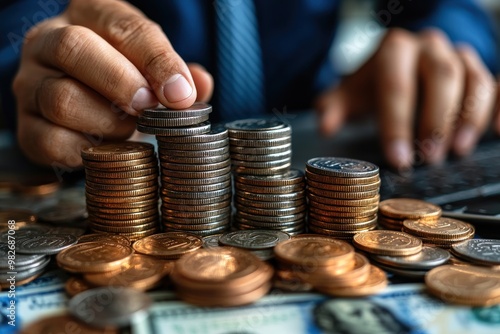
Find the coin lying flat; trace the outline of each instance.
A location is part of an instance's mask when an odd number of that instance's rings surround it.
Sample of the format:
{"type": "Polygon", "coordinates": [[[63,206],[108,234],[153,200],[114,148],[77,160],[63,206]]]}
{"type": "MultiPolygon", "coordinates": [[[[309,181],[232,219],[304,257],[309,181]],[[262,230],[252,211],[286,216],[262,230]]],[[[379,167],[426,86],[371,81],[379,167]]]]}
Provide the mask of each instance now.
{"type": "Polygon", "coordinates": [[[329,176],[344,177],[368,177],[378,175],[380,169],[375,165],[368,162],[349,158],[329,157],[321,157],[319,158],[314,158],[307,161],[306,166],[308,170],[317,174],[329,176]]]}
{"type": "Polygon", "coordinates": [[[402,256],[415,254],[420,252],[422,248],[422,241],[419,239],[413,236],[403,232],[378,230],[376,231],[372,231],[356,234],[353,238],[353,244],[358,248],[364,251],[371,253],[382,255],[402,256]]]}
{"type": "Polygon", "coordinates": [[[472,239],[460,243],[454,244],[451,247],[452,253],[457,256],[468,261],[483,265],[488,265],[493,266],[500,265],[500,240],[494,239],[472,239]]]}
{"type": "Polygon", "coordinates": [[[415,235],[427,238],[431,238],[453,240],[468,238],[476,232],[472,225],[456,219],[444,217],[440,217],[439,219],[434,221],[416,220],[405,220],[403,223],[403,231],[415,235]]]}
{"type": "Polygon", "coordinates": [[[224,245],[248,249],[259,249],[270,248],[275,246],[281,242],[285,241],[290,239],[290,236],[286,233],[280,231],[260,230],[247,230],[245,231],[235,231],[223,234],[219,239],[219,242],[224,245]]]}
{"type": "Polygon", "coordinates": [[[49,234],[45,235],[41,235],[24,238],[18,243],[16,249],[18,253],[25,254],[38,254],[49,255],[56,254],[64,249],[69,247],[77,243],[77,239],[74,235],[68,234],[49,234]]]}
{"type": "Polygon", "coordinates": [[[134,250],[139,253],[146,255],[157,256],[162,258],[171,259],[178,258],[183,255],[194,251],[200,248],[203,244],[202,239],[194,235],[180,232],[168,232],[150,236],[137,241],[133,245],[134,250]]]}
{"type": "Polygon", "coordinates": [[[416,199],[404,198],[393,198],[395,199],[390,199],[380,202],[379,208],[381,213],[385,216],[397,219],[423,219],[438,218],[441,214],[442,211],[440,207],[431,203],[416,199]]]}
{"type": "Polygon", "coordinates": [[[136,321],[143,320],[148,315],[148,310],[152,303],[151,298],[144,293],[136,290],[127,288],[111,289],[107,287],[96,288],[85,291],[73,297],[69,302],[69,309],[71,314],[81,321],[87,324],[98,327],[116,326],[121,327],[126,326],[136,321]],[[95,310],[101,310],[96,313],[95,310]]]}
{"type": "Polygon", "coordinates": [[[470,266],[445,265],[433,269],[426,275],[425,282],[429,291],[437,297],[454,304],[459,304],[473,306],[487,306],[500,303],[500,272],[496,272],[486,267],[470,266]]]}
{"type": "Polygon", "coordinates": [[[450,253],[443,249],[435,247],[422,247],[422,251],[416,254],[408,256],[393,256],[373,255],[370,257],[380,263],[399,268],[414,269],[431,269],[435,267],[443,264],[447,262],[450,258],[450,253]]]}
{"type": "Polygon", "coordinates": [[[196,102],[191,106],[182,110],[172,109],[167,108],[163,106],[155,108],[151,108],[145,109],[142,113],[143,116],[157,118],[170,118],[195,117],[202,116],[210,114],[212,111],[212,106],[206,103],[202,102],[196,102]]]}
{"type": "Polygon", "coordinates": [[[117,161],[139,159],[153,155],[154,151],[153,145],[148,143],[134,142],[122,142],[120,143],[113,143],[82,149],[82,158],[85,159],[95,161],[117,161]]]}

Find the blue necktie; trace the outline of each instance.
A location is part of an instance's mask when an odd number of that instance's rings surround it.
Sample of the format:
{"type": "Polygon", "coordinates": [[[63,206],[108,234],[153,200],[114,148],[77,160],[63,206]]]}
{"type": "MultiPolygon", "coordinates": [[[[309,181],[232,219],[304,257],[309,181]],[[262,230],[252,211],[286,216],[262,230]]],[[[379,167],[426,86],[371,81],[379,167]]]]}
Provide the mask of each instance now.
{"type": "Polygon", "coordinates": [[[261,49],[253,0],[215,0],[216,13],[218,81],[216,85],[219,101],[219,111],[223,119],[230,120],[241,119],[263,114],[265,110],[263,83],[263,73],[261,49]]]}

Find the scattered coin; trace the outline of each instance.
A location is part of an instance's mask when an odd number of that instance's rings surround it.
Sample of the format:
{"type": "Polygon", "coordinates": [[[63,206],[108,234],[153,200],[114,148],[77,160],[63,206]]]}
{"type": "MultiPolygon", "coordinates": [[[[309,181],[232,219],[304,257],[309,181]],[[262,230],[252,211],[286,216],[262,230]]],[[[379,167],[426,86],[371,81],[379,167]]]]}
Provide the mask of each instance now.
{"type": "Polygon", "coordinates": [[[440,248],[423,246],[421,252],[407,256],[397,256],[371,255],[371,258],[379,263],[386,264],[384,265],[405,269],[424,270],[428,270],[440,265],[445,264],[450,258],[450,253],[446,250],[440,248]]]}
{"type": "Polygon", "coordinates": [[[137,241],[133,245],[134,250],[141,254],[159,257],[166,259],[176,259],[187,253],[193,252],[201,247],[203,243],[201,239],[194,235],[181,232],[167,232],[150,236],[137,241]]]}
{"type": "Polygon", "coordinates": [[[495,266],[500,265],[500,240],[494,239],[473,239],[454,244],[450,247],[453,254],[460,258],[480,265],[495,266]]]}
{"type": "Polygon", "coordinates": [[[395,198],[382,201],[379,206],[379,216],[386,222],[382,222],[386,227],[399,230],[403,227],[403,222],[406,220],[419,220],[434,221],[440,218],[442,211],[440,207],[431,203],[422,200],[407,198],[395,198]]]}
{"type": "Polygon", "coordinates": [[[365,232],[354,235],[353,240],[353,244],[360,249],[367,252],[380,255],[399,256],[403,256],[415,254],[420,252],[422,248],[422,240],[403,232],[378,230],[374,231],[365,232]]]}
{"type": "Polygon", "coordinates": [[[68,234],[46,234],[48,235],[29,236],[31,237],[24,238],[17,244],[16,251],[22,254],[33,254],[52,255],[58,253],[64,249],[69,247],[77,243],[77,239],[74,235],[68,234]]]}

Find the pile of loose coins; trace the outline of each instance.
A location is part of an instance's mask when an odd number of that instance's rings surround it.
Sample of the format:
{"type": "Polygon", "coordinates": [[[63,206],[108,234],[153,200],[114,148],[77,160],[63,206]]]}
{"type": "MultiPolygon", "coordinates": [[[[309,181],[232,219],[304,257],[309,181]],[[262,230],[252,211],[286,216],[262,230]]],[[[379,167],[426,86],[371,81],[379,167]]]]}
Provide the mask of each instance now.
{"type": "Polygon", "coordinates": [[[473,238],[475,233],[475,228],[470,224],[453,218],[441,217],[435,221],[421,220],[405,220],[403,223],[403,231],[418,237],[421,239],[424,244],[431,246],[437,246],[443,248],[449,248],[454,244],[473,238]]]}
{"type": "Polygon", "coordinates": [[[202,306],[236,306],[251,303],[263,297],[271,288],[271,279],[273,275],[273,268],[268,264],[260,260],[254,255],[246,251],[235,248],[226,247],[224,248],[204,249],[185,255],[177,261],[171,275],[172,280],[176,286],[178,296],[187,302],[202,306]]]}
{"type": "Polygon", "coordinates": [[[319,291],[334,296],[363,296],[372,294],[380,291],[386,287],[388,283],[385,273],[376,267],[371,265],[365,256],[355,252],[353,247],[344,241],[327,236],[304,234],[278,244],[275,248],[275,256],[278,262],[278,272],[284,272],[288,275],[294,276],[298,281],[303,281],[319,291]]]}
{"type": "Polygon", "coordinates": [[[253,175],[245,175],[239,174],[235,175],[235,208],[238,210],[234,217],[233,226],[242,229],[263,229],[280,230],[293,235],[304,232],[306,213],[306,204],[304,174],[298,170],[291,170],[282,174],[269,176],[253,175]]]}
{"type": "Polygon", "coordinates": [[[292,153],[291,146],[291,126],[278,120],[260,119],[245,119],[228,123],[225,125],[229,132],[231,157],[231,161],[237,174],[263,175],[273,175],[283,173],[289,170],[291,163],[291,157],[292,153]]]}
{"type": "Polygon", "coordinates": [[[182,110],[173,110],[165,108],[148,109],[139,117],[137,129],[142,132],[156,135],[158,145],[161,168],[161,175],[162,223],[166,231],[184,231],[200,235],[208,235],[220,233],[229,228],[230,222],[232,187],[231,180],[228,132],[223,126],[212,126],[208,121],[209,114],[212,110],[210,105],[198,102],[188,109],[182,110]]]}
{"type": "Polygon", "coordinates": [[[123,142],[119,143],[112,143],[84,149],[81,151],[86,177],[85,189],[90,229],[95,232],[120,234],[134,240],[156,233],[159,227],[158,206],[158,164],[153,145],[139,142],[123,142]]]}
{"type": "Polygon", "coordinates": [[[379,200],[380,179],[378,167],[371,163],[353,159],[328,157],[311,158],[306,164],[307,193],[309,205],[308,227],[310,232],[326,235],[348,240],[358,233],[375,229],[377,225],[377,215],[379,200]]]}
{"type": "Polygon", "coordinates": [[[379,226],[385,228],[383,229],[401,231],[403,227],[403,222],[406,220],[415,220],[433,222],[437,221],[441,217],[442,209],[438,206],[422,200],[406,198],[394,198],[381,201],[379,206],[378,221],[379,226]]]}

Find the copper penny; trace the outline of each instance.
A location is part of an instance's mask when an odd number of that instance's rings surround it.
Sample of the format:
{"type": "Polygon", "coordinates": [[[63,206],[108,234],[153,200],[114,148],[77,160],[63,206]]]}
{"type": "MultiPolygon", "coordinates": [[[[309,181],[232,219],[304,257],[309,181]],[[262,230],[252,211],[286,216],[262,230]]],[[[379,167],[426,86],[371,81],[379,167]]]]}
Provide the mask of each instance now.
{"type": "Polygon", "coordinates": [[[153,155],[154,151],[154,145],[147,143],[127,141],[128,142],[113,143],[82,149],[82,158],[86,160],[101,161],[118,161],[140,159],[153,155]]]}
{"type": "Polygon", "coordinates": [[[132,248],[115,243],[93,242],[87,242],[89,243],[77,244],[60,252],[56,258],[58,265],[67,271],[87,273],[94,272],[103,272],[115,270],[121,266],[121,264],[127,261],[133,253],[133,249],[132,248]]]}
{"type": "Polygon", "coordinates": [[[403,219],[439,218],[442,212],[440,207],[431,203],[416,199],[404,198],[395,198],[382,201],[379,205],[380,213],[391,218],[403,219]]]}
{"type": "Polygon", "coordinates": [[[455,219],[445,217],[441,217],[436,221],[405,220],[403,224],[405,232],[416,235],[428,238],[445,239],[449,240],[456,239],[462,239],[465,237],[469,236],[475,232],[475,228],[471,224],[455,219]]]}
{"type": "Polygon", "coordinates": [[[360,297],[375,294],[381,291],[386,287],[388,283],[387,278],[385,272],[378,268],[372,265],[370,265],[369,275],[366,281],[358,285],[350,287],[330,288],[316,287],[317,290],[323,293],[334,296],[343,297],[360,297]]]}
{"type": "Polygon", "coordinates": [[[191,234],[180,232],[167,232],[146,237],[134,243],[133,247],[136,252],[146,255],[156,256],[161,258],[170,259],[178,258],[183,255],[194,251],[200,248],[203,243],[201,238],[191,234]]]}
{"type": "Polygon", "coordinates": [[[78,242],[79,244],[89,242],[104,242],[109,243],[109,242],[113,243],[114,242],[120,244],[124,246],[130,246],[131,244],[130,240],[124,236],[108,234],[100,233],[96,233],[92,234],[89,234],[83,235],[78,238],[78,242]]]}
{"type": "Polygon", "coordinates": [[[72,297],[80,293],[89,289],[93,288],[94,286],[90,284],[86,281],[80,277],[72,276],[66,281],[65,288],[66,293],[71,297],[72,297]]]}
{"type": "Polygon", "coordinates": [[[419,239],[409,234],[403,232],[393,231],[376,230],[357,234],[353,238],[353,244],[358,248],[367,252],[382,255],[403,256],[415,254],[421,251],[422,247],[422,241],[419,239]]]}

